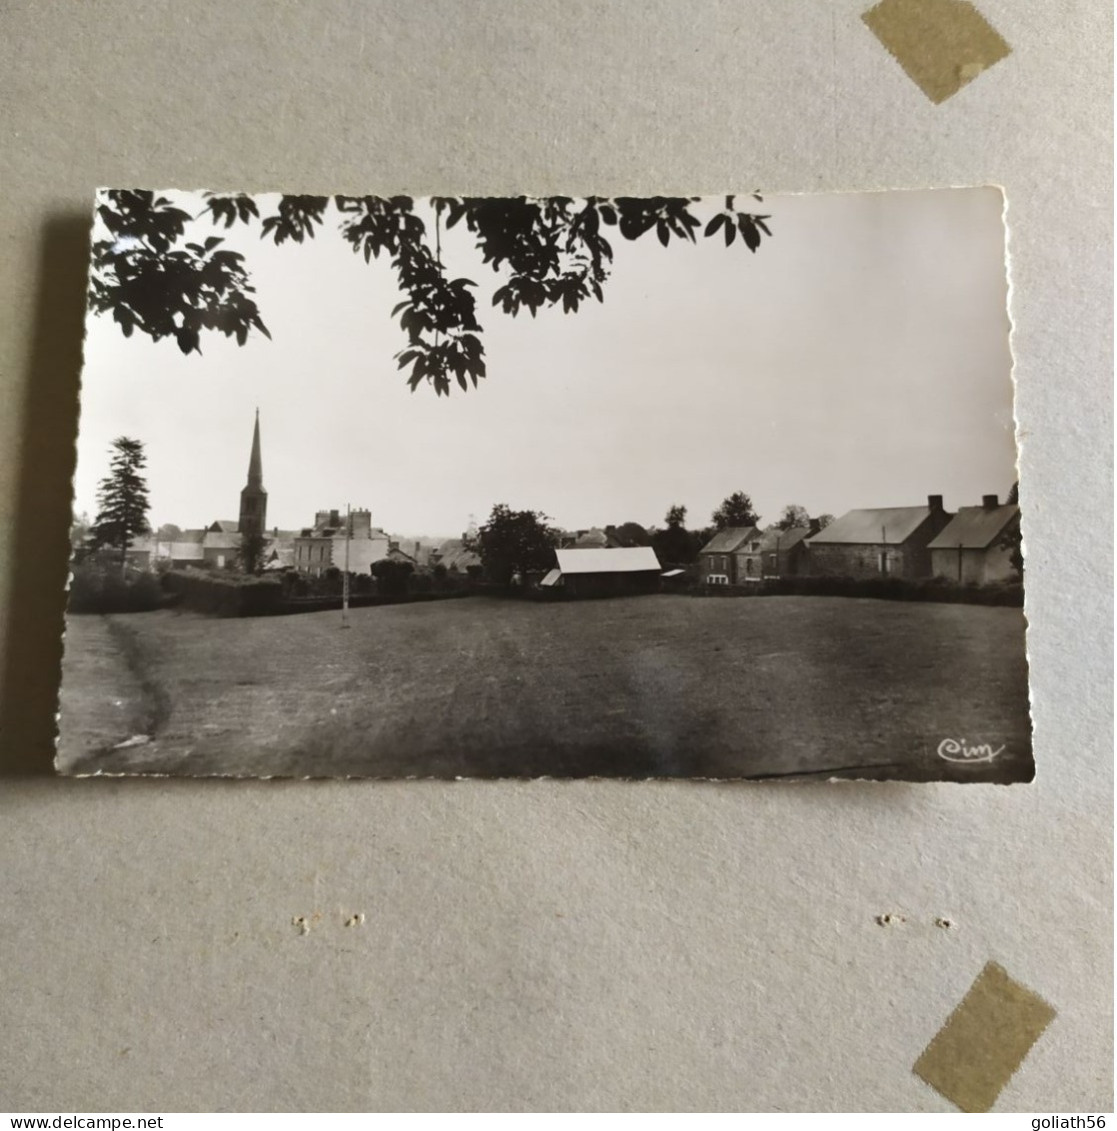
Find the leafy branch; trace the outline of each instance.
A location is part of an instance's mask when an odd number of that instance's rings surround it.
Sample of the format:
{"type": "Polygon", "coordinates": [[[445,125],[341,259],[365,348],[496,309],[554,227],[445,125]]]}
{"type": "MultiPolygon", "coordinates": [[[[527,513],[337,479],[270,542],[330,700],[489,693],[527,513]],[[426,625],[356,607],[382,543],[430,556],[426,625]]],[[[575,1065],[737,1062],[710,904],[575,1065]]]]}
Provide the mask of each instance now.
{"type": "Polygon", "coordinates": [[[137,330],[156,341],[172,336],[183,353],[199,352],[202,331],[218,331],[244,345],[252,328],[270,337],[253,298],[254,290],[241,254],[225,249],[221,237],[208,237],[201,243],[181,242],[193,216],[150,191],[113,190],[96,211],[108,236],[93,243],[89,304],[96,314],[110,313],[126,337],[137,330]]]}
{"type": "Polygon", "coordinates": [[[223,238],[210,236],[201,243],[182,243],[188,224],[207,215],[216,227],[259,224],[261,237],[280,245],[314,238],[325,225],[331,204],[338,214],[340,235],[365,260],[388,258],[403,298],[392,311],[407,339],[395,357],[412,391],[427,382],[439,396],[476,386],[486,372],[473,280],[447,277],[439,244],[444,217],[447,231],[463,223],[486,265],[504,278],[492,294],[492,304],[511,316],[557,306],[573,314],[590,298],[602,303],[614,256],[609,230],[631,242],[653,232],[662,246],[721,235],[728,248],[738,236],[751,253],[770,232],[766,216],[738,208],[732,195],[704,228],[691,209],[699,197],[550,197],[538,198],[434,197],[435,247],[411,197],[286,195],[272,213],[262,216],[256,198],[243,194],[206,194],[206,207],[197,218],[150,192],[113,190],[107,193],[97,212],[110,238],[94,243],[90,304],[95,313],[110,313],[127,336],[137,329],[156,340],[173,335],[185,354],[200,349],[201,331],[216,330],[244,345],[252,329],[270,337],[252,297],[254,290],[240,254],[223,248],[223,238]]]}

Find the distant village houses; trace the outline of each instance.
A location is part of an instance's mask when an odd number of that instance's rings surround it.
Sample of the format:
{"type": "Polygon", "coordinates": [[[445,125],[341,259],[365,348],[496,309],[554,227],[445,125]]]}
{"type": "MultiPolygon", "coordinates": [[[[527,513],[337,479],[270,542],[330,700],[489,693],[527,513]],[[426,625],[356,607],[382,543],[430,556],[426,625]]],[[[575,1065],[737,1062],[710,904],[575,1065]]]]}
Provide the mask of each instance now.
{"type": "MultiPolygon", "coordinates": [[[[1015,502],[1001,503],[997,495],[984,495],[980,506],[962,506],[955,515],[945,510],[942,495],[928,495],[925,505],[851,509],[822,529],[818,520],[790,528],[731,527],[715,532],[699,550],[695,565],[664,571],[648,530],[633,522],[557,532],[554,565],[547,573],[519,580],[545,593],[585,596],[649,592],[697,582],[704,587],[749,587],[773,580],[797,577],[939,579],[963,585],[994,584],[1019,579],[1019,508],[1015,502]]],[[[483,571],[474,523],[461,537],[437,542],[412,540],[405,545],[374,524],[369,508],[317,510],[312,525],[295,531],[267,527],[268,494],[263,481],[260,421],[256,412],[246,484],[241,491],[238,520],[218,519],[199,529],[164,528],[169,537],[152,534],[133,540],[125,562],[135,569],[225,569],[243,565],[245,539],[254,538],[258,567],[271,572],[289,570],[315,578],[338,569],[368,575],[379,561],[390,561],[417,571],[479,579],[483,571]]]]}
{"type": "Polygon", "coordinates": [[[369,573],[372,564],[383,559],[412,562],[417,568],[421,557],[419,543],[414,543],[414,554],[403,549],[383,529],[373,526],[368,509],[350,511],[348,538],[346,531],[346,516],[338,510],[319,510],[312,526],[296,530],[267,529],[268,492],[264,487],[259,415],[257,411],[254,425],[246,483],[240,494],[239,519],[218,519],[203,527],[175,531],[173,537],[163,538],[157,532],[135,539],[126,554],[126,563],[136,569],[172,568],[227,569],[241,564],[245,537],[260,539],[260,567],[271,572],[292,569],[304,574],[320,575],[330,568],[344,569],[347,561],[351,572],[369,573]]]}
{"type": "Polygon", "coordinates": [[[962,584],[989,584],[1017,579],[1019,511],[1017,504],[1001,504],[996,495],[984,496],[981,506],[962,507],[955,515],[945,510],[942,495],[929,495],[925,506],[851,509],[822,530],[814,519],[809,527],[777,528],[735,527],[718,531],[700,550],[697,563],[697,579],[705,586],[745,586],[766,580],[802,576],[863,579],[889,577],[915,580],[934,577],[962,584]]]}

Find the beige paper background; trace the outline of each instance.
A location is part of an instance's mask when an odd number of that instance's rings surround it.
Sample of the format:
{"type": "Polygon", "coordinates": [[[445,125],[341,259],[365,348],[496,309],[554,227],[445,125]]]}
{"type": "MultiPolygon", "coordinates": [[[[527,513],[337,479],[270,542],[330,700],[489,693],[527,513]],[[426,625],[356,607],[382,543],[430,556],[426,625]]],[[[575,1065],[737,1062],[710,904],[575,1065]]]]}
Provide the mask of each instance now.
{"type": "Polygon", "coordinates": [[[5,585],[2,756],[9,771],[48,767],[80,332],[84,213],[97,184],[335,191],[774,191],[1000,182],[1008,189],[1039,780],[1032,787],[711,785],[603,783],[274,783],[67,781],[32,776],[2,780],[0,1108],[19,1110],[568,1109],[951,1110],[910,1067],[990,957],[1059,1011],[995,1106],[1002,1111],[1112,1109],[1111,351],[1111,25],[1104,5],[980,0],[1014,53],[938,107],[916,88],[858,19],[868,0],[694,2],[242,3],[54,0],[0,10],[0,530],[5,585]]]}

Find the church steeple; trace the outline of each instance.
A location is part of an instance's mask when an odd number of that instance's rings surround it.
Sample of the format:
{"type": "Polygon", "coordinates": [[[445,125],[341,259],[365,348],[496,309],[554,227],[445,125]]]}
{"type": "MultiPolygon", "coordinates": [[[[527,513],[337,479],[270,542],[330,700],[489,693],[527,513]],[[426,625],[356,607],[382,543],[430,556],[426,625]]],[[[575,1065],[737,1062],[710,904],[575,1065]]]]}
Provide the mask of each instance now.
{"type": "Polygon", "coordinates": [[[258,408],[256,414],[248,473],[246,486],[241,492],[238,528],[242,536],[251,534],[262,536],[266,527],[267,493],[263,486],[259,415],[258,408]]]}
{"type": "Polygon", "coordinates": [[[259,412],[257,408],[256,412],[247,483],[251,487],[262,488],[262,466],[259,421],[259,412]]]}

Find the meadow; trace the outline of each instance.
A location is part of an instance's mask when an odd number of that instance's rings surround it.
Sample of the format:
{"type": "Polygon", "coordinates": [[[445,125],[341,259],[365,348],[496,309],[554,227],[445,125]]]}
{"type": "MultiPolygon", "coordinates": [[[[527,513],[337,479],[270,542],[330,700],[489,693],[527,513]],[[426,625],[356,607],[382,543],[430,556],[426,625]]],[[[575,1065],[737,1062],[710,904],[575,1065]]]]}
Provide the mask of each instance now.
{"type": "Polygon", "coordinates": [[[847,777],[1013,781],[1032,777],[1024,618],[1021,609],[826,597],[770,597],[760,600],[717,600],[667,594],[593,601],[544,603],[490,597],[351,610],[345,628],[339,611],[280,617],[217,619],[175,610],[67,618],[58,766],[64,772],[329,777],[621,776],[626,777],[847,777]],[[945,761],[937,751],[947,739],[1003,750],[990,762],[945,761]]]}

